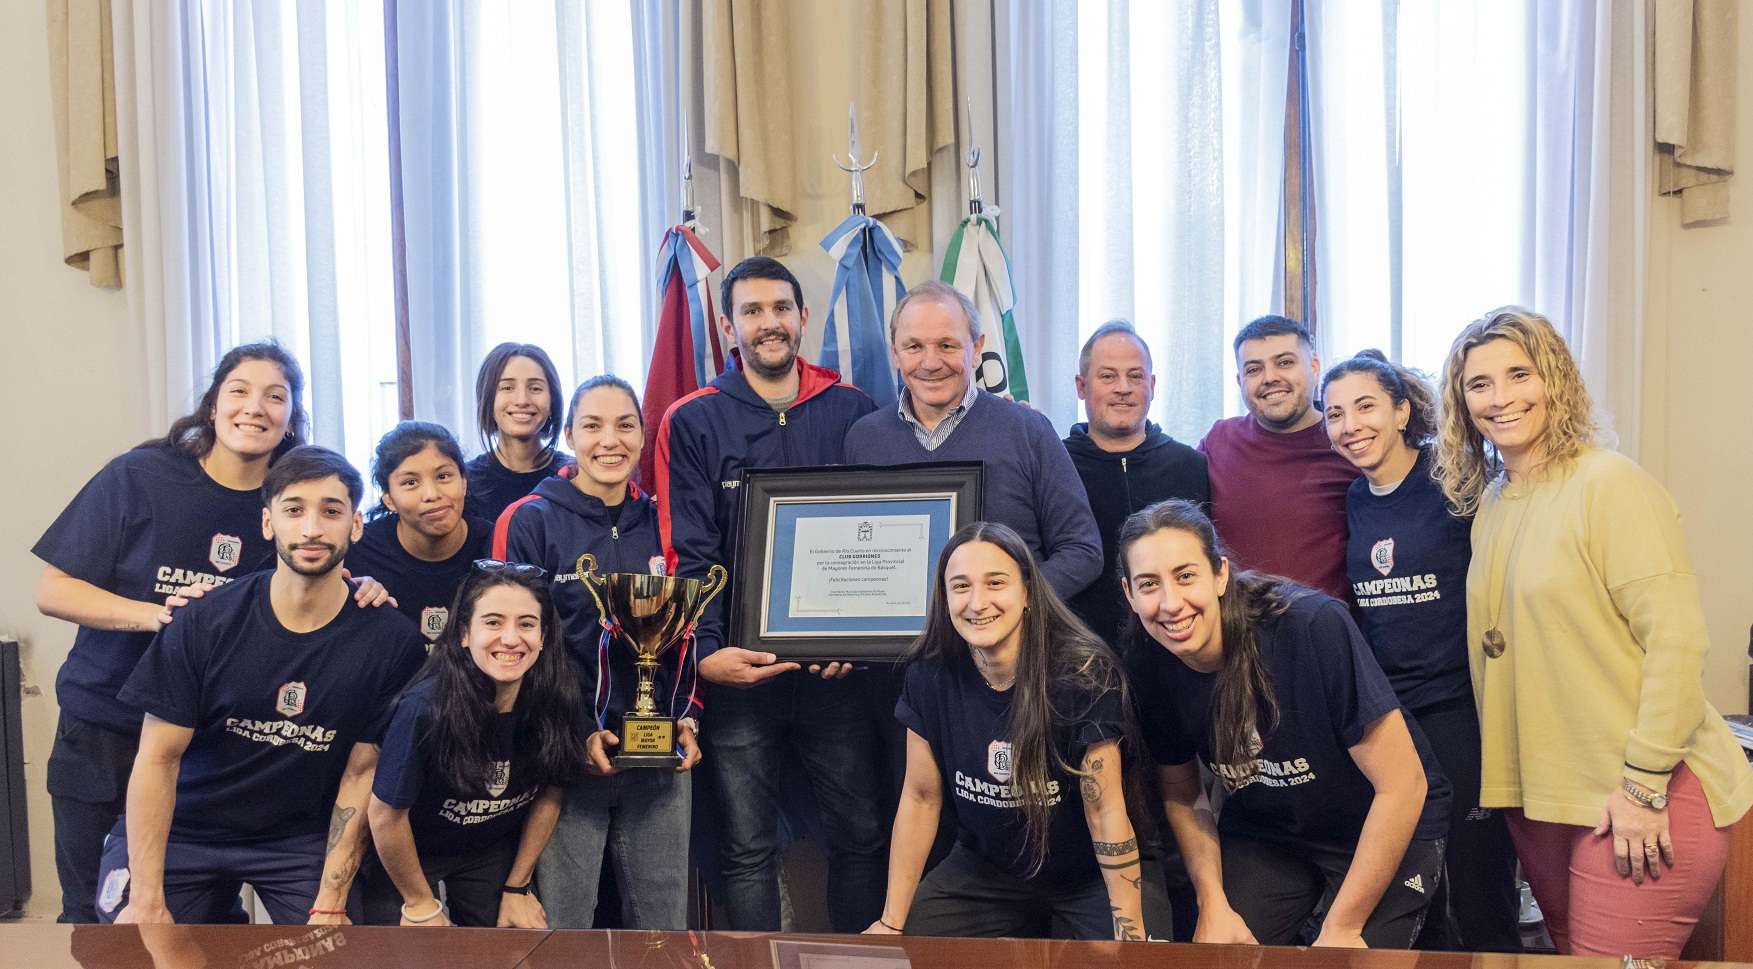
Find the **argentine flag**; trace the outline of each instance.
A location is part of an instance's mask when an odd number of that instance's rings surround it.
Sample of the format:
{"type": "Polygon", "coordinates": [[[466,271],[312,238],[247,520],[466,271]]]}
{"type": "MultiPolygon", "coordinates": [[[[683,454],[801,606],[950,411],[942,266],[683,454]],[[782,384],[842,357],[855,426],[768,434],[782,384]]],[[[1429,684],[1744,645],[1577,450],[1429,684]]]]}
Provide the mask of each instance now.
{"type": "Polygon", "coordinates": [[[887,317],[906,291],[899,274],[902,257],[899,241],[879,220],[866,215],[854,213],[828,234],[820,244],[837,263],[821,352],[821,363],[838,370],[843,379],[867,393],[880,408],[894,408],[898,398],[894,371],[888,354],[887,317]],[[885,297],[885,290],[892,290],[892,298],[885,297]]]}

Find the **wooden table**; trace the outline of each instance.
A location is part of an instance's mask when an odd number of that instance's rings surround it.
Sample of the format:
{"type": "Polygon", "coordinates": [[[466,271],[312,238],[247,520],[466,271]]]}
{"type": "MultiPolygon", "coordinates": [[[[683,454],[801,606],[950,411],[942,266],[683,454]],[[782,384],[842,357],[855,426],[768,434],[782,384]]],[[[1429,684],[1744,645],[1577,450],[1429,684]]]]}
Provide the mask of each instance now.
{"type": "MultiPolygon", "coordinates": [[[[1623,960],[1417,952],[1156,944],[790,935],[751,933],[667,933],[624,931],[538,931],[440,928],[220,926],[70,926],[32,923],[0,925],[0,966],[10,969],[397,969],[840,969],[1124,969],[1171,966],[1204,969],[1626,969],[1623,960]]],[[[1673,962],[1664,969],[1730,964],[1673,962]]]]}

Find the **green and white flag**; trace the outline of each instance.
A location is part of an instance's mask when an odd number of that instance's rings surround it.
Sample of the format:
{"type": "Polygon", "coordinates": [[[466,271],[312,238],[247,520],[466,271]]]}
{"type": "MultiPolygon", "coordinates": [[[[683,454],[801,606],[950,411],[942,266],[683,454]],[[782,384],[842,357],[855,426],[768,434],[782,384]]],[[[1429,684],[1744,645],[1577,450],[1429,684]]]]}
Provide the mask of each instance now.
{"type": "Polygon", "coordinates": [[[1013,318],[1015,295],[1006,254],[1000,244],[996,226],[987,213],[964,216],[949,243],[940,278],[971,298],[979,312],[981,329],[985,336],[984,348],[976,376],[979,387],[991,393],[1024,402],[1030,400],[1022,349],[1013,318]]]}

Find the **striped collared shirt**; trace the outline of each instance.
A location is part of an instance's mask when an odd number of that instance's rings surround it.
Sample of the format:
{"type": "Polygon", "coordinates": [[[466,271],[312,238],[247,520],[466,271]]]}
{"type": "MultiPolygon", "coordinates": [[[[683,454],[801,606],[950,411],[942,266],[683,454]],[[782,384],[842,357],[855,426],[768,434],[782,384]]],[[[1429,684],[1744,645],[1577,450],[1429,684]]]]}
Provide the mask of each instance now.
{"type": "Polygon", "coordinates": [[[931,429],[927,429],[912,413],[910,392],[903,390],[898,405],[899,416],[911,426],[920,445],[928,451],[934,451],[950,436],[966,415],[978,396],[978,388],[970,377],[966,392],[962,400],[931,429]]]}

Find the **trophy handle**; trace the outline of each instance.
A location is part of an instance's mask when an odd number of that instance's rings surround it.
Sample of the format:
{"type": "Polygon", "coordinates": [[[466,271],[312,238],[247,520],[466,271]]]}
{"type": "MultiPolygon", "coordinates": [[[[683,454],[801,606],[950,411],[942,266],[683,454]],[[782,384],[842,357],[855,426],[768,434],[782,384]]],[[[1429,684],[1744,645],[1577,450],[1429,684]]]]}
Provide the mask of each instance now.
{"type": "Polygon", "coordinates": [[[597,563],[593,554],[586,552],[579,556],[576,567],[578,576],[591,596],[599,614],[600,621],[606,625],[609,621],[604,601],[599,590],[600,586],[606,585],[606,580],[596,573],[597,563]]]}
{"type": "Polygon", "coordinates": [[[697,623],[709,604],[725,587],[728,583],[728,572],[724,566],[716,564],[710,567],[702,596],[695,608],[694,613],[690,620],[690,625],[697,623]]]}

